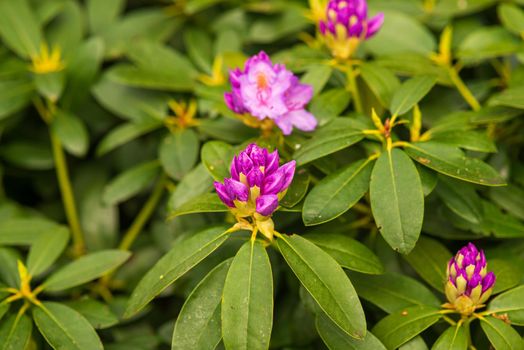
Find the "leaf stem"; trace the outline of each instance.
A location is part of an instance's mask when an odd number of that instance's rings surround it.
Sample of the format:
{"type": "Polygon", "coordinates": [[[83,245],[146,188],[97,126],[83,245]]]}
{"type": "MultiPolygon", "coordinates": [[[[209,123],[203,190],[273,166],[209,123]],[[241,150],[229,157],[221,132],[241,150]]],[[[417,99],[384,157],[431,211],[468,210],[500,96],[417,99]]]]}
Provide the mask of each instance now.
{"type": "Polygon", "coordinates": [[[85,251],[85,244],[82,230],[76,208],[74,196],[67,166],[65,154],[60,141],[51,129],[49,129],[50,136],[58,181],[60,190],[67,219],[72,232],[73,244],[73,252],[76,257],[81,256],[85,251]]]}
{"type": "Polygon", "coordinates": [[[461,95],[474,111],[477,111],[481,109],[481,107],[479,103],[475,97],[464,82],[460,77],[456,68],[454,67],[450,67],[448,68],[450,78],[454,84],[461,95]]]}
{"type": "Polygon", "coordinates": [[[351,91],[354,103],[355,110],[360,113],[362,113],[363,109],[359,91],[356,79],[356,73],[354,68],[353,63],[349,62],[348,65],[347,73],[347,77],[349,85],[349,87],[351,91]]]}

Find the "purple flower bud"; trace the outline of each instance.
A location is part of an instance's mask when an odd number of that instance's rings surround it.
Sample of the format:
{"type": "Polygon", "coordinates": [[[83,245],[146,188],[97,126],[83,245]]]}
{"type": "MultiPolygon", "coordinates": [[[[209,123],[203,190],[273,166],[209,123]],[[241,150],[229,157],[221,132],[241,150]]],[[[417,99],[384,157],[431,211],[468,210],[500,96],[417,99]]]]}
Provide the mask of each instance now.
{"type": "Polygon", "coordinates": [[[214,184],[217,194],[224,204],[231,208],[235,215],[242,217],[246,217],[251,216],[257,213],[265,217],[269,216],[278,208],[279,201],[285,193],[292,181],[295,169],[295,161],[289,162],[279,167],[279,156],[277,151],[270,153],[264,148],[259,147],[255,144],[250,144],[239,154],[235,156],[231,164],[231,177],[224,179],[224,183],[216,182],[214,184]]]}
{"type": "Polygon", "coordinates": [[[368,18],[367,7],[366,0],[330,0],[326,9],[326,20],[321,20],[318,24],[320,33],[325,37],[326,44],[331,50],[334,56],[338,58],[346,59],[352,56],[356,50],[360,41],[367,39],[376,34],[381,27],[384,21],[384,14],[380,13],[372,18],[368,18]]]}
{"type": "Polygon", "coordinates": [[[496,277],[493,272],[487,272],[487,262],[483,251],[478,249],[473,243],[468,243],[465,247],[461,248],[453,258],[449,262],[447,268],[448,281],[446,285],[446,295],[450,303],[456,307],[460,312],[468,314],[474,311],[477,306],[484,303],[490,297],[496,277]]]}
{"type": "Polygon", "coordinates": [[[238,68],[230,72],[229,77],[233,91],[225,93],[224,98],[229,109],[239,114],[248,113],[260,120],[268,118],[274,121],[285,135],[289,135],[294,127],[304,131],[311,131],[316,128],[317,122],[314,116],[304,109],[312,98],[313,90],[311,86],[299,82],[298,78],[283,65],[272,63],[266,53],[262,51],[257,55],[251,57],[246,63],[243,71],[238,68]]]}

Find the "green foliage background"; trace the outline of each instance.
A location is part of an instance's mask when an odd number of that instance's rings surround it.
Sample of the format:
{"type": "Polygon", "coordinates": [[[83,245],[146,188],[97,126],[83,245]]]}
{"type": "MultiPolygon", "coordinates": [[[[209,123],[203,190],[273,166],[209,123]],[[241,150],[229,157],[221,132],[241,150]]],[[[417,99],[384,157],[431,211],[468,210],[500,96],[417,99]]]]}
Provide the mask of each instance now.
{"type": "Polygon", "coordinates": [[[113,0],[0,0],[0,301],[0,349],[216,349],[344,349],[467,349],[469,341],[479,349],[523,349],[524,303],[524,131],[524,2],[487,0],[369,0],[370,12],[385,12],[385,23],[378,35],[360,46],[355,71],[363,113],[359,109],[344,69],[335,64],[319,40],[306,1],[167,0],[163,1],[113,0]],[[224,103],[228,69],[242,66],[246,58],[263,50],[314,87],[315,94],[308,108],[319,120],[319,128],[311,134],[296,132],[284,139],[276,131],[268,136],[244,124],[224,103]],[[235,222],[213,192],[212,182],[228,176],[231,157],[251,141],[279,150],[283,159],[298,161],[295,179],[274,218],[277,231],[287,233],[267,248],[260,240],[248,245],[249,233],[223,234],[235,222]],[[440,312],[447,261],[466,241],[474,241],[487,252],[488,268],[497,274],[494,296],[480,320],[464,326],[440,312]],[[40,54],[43,44],[60,49],[64,68],[58,71],[40,74],[31,70],[31,59],[40,54]],[[370,117],[373,108],[383,123],[394,115],[403,123],[394,129],[395,148],[389,150],[369,131],[381,126],[370,117]],[[437,53],[451,52],[452,65],[438,64],[437,53]],[[182,118],[196,105],[196,124],[182,118]],[[237,330],[242,321],[248,326],[247,334],[237,330]],[[446,47],[445,28],[453,28],[446,47]],[[245,306],[246,291],[253,299],[245,306]]]}

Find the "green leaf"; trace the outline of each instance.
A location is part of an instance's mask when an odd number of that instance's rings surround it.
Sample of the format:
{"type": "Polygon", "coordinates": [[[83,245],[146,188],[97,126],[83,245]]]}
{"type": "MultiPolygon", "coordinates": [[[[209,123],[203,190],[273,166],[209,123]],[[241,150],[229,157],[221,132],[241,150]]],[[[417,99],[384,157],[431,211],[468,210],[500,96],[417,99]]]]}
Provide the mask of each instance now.
{"type": "Polygon", "coordinates": [[[491,106],[503,106],[516,108],[520,109],[524,109],[524,87],[520,86],[512,87],[504,90],[500,93],[493,95],[487,103],[491,106]]]}
{"type": "Polygon", "coordinates": [[[437,79],[436,76],[417,76],[403,83],[393,96],[391,101],[390,110],[392,115],[401,115],[407,112],[425,96],[428,94],[431,89],[436,83],[437,79]]]}
{"type": "Polygon", "coordinates": [[[49,100],[56,102],[61,97],[64,90],[65,82],[65,75],[63,71],[59,71],[57,72],[41,73],[33,75],[33,81],[38,92],[42,96],[49,100]]]}
{"type": "Polygon", "coordinates": [[[273,278],[269,258],[262,242],[250,240],[243,245],[234,258],[226,278],[222,298],[222,332],[225,348],[250,350],[253,349],[268,349],[273,321],[273,278]]]}
{"type": "Polygon", "coordinates": [[[199,150],[199,142],[197,134],[192,129],[185,129],[187,130],[178,131],[165,137],[159,149],[159,159],[165,171],[174,179],[179,180],[193,168],[198,160],[199,150]]]}
{"type": "Polygon", "coordinates": [[[421,237],[415,248],[409,254],[404,257],[413,268],[424,280],[438,291],[442,292],[446,281],[446,271],[447,265],[452,256],[452,255],[444,245],[433,239],[425,237],[421,237]]]}
{"type": "Polygon", "coordinates": [[[381,274],[384,272],[384,268],[380,260],[368,247],[356,240],[342,234],[330,233],[315,233],[305,235],[304,237],[311,241],[328,253],[344,268],[368,274],[381,274]]]}
{"type": "Polygon", "coordinates": [[[364,138],[362,131],[355,128],[348,127],[340,128],[339,123],[337,119],[335,121],[319,131],[309,140],[302,145],[294,155],[294,159],[296,160],[298,165],[303,165],[312,161],[346,148],[358,142],[364,138]]]}
{"type": "Polygon", "coordinates": [[[505,238],[515,238],[524,237],[524,224],[513,216],[503,213],[497,206],[487,201],[482,201],[482,205],[484,214],[482,225],[484,229],[491,233],[496,237],[505,238]]]}
{"type": "Polygon", "coordinates": [[[491,187],[489,193],[490,197],[494,202],[505,210],[521,220],[524,220],[524,189],[515,185],[510,185],[502,187],[491,187]]]}
{"type": "Polygon", "coordinates": [[[215,250],[227,240],[228,236],[226,232],[228,226],[219,226],[204,230],[185,239],[175,243],[169,252],[160,259],[146,274],[137,285],[131,296],[124,316],[129,317],[135,314],[145,306],[156,296],[215,250]]]}
{"type": "Polygon", "coordinates": [[[356,273],[350,273],[350,277],[360,297],[372,303],[388,313],[392,313],[408,307],[417,305],[422,306],[426,306],[439,307],[441,303],[439,299],[424,285],[420,282],[410,277],[396,273],[386,272],[385,274],[379,275],[368,275],[356,273]]]}
{"type": "Polygon", "coordinates": [[[341,114],[347,107],[350,101],[350,95],[347,90],[340,88],[336,89],[330,89],[313,98],[311,102],[309,110],[316,118],[320,126],[327,124],[341,114]]]}
{"type": "Polygon", "coordinates": [[[345,332],[355,338],[363,338],[366,333],[366,323],[364,313],[352,284],[336,261],[327,253],[303,237],[296,235],[282,236],[277,240],[278,248],[288,264],[303,285],[320,307],[333,322],[345,332]]]}
{"type": "Polygon", "coordinates": [[[424,194],[426,196],[433,192],[438,182],[438,173],[417,163],[416,162],[416,167],[420,177],[424,194]]]}
{"type": "Polygon", "coordinates": [[[506,315],[511,323],[518,326],[524,326],[524,284],[517,287],[509,290],[504,293],[499,295],[490,301],[487,310],[490,312],[495,313],[499,315],[506,315]]]}
{"type": "Polygon", "coordinates": [[[437,340],[433,346],[431,350],[467,350],[468,346],[468,339],[467,332],[465,327],[457,326],[455,327],[450,327],[445,331],[441,335],[437,340]]]}
{"type": "Polygon", "coordinates": [[[90,349],[94,350],[98,349],[102,350],[103,346],[97,334],[88,321],[77,312],[70,308],[62,304],[53,302],[43,302],[41,305],[33,309],[33,318],[38,328],[48,343],[55,349],[81,350],[90,349]]]}
{"type": "Polygon", "coordinates": [[[26,315],[22,315],[19,317],[14,313],[0,323],[0,337],[1,341],[0,348],[2,350],[11,350],[26,349],[31,340],[32,326],[31,318],[26,315]]]}
{"type": "Polygon", "coordinates": [[[377,98],[381,105],[386,108],[390,106],[393,97],[400,87],[400,81],[390,70],[375,63],[365,63],[360,66],[361,74],[363,79],[377,98]]]}
{"type": "Polygon", "coordinates": [[[212,55],[212,43],[210,38],[206,31],[198,28],[190,28],[185,29],[183,34],[184,44],[186,48],[188,54],[191,59],[202,71],[207,73],[211,73],[212,55]]]}
{"type": "Polygon", "coordinates": [[[488,153],[491,152],[496,152],[497,150],[495,143],[490,138],[486,132],[472,131],[463,132],[465,131],[446,131],[448,132],[439,133],[433,136],[432,139],[433,140],[451,145],[469,150],[488,153]]]}
{"type": "Polygon", "coordinates": [[[362,340],[356,339],[349,336],[344,332],[323,313],[320,313],[316,318],[316,328],[320,336],[326,345],[331,350],[340,350],[344,349],[349,350],[387,350],[384,346],[372,333],[368,331],[362,340]]]}
{"type": "Polygon", "coordinates": [[[61,142],[64,148],[70,153],[79,157],[83,156],[87,153],[89,145],[89,136],[85,125],[79,118],[67,112],[59,110],[55,114],[52,123],[52,129],[61,142]]]}
{"type": "Polygon", "coordinates": [[[424,196],[419,175],[414,165],[404,152],[395,148],[390,151],[382,153],[375,164],[371,175],[370,190],[370,195],[372,212],[380,232],[391,247],[403,254],[409,253],[414,247],[420,234],[424,212],[424,196]]]}
{"type": "Polygon", "coordinates": [[[493,290],[494,294],[507,290],[516,286],[522,281],[523,273],[521,269],[512,262],[510,261],[498,259],[490,259],[488,263],[488,270],[493,271],[497,278],[493,290]]]}
{"type": "Polygon", "coordinates": [[[497,7],[499,17],[504,27],[513,33],[517,35],[524,35],[524,11],[519,7],[513,4],[503,3],[497,7]]]}
{"type": "Polygon", "coordinates": [[[18,271],[17,261],[21,259],[20,254],[16,250],[8,248],[0,248],[0,281],[4,282],[11,287],[20,288],[20,279],[18,271]]]}
{"type": "Polygon", "coordinates": [[[0,0],[0,34],[5,44],[23,58],[29,58],[35,56],[40,53],[41,32],[35,15],[33,12],[28,0],[10,1],[12,0],[0,0]]]}
{"type": "Polygon", "coordinates": [[[60,227],[57,229],[43,233],[32,245],[27,260],[27,265],[28,273],[32,276],[36,276],[44,272],[55,262],[65,249],[69,239],[69,230],[65,227],[60,227]]]}
{"type": "Polygon", "coordinates": [[[291,208],[295,206],[303,199],[307,192],[309,186],[310,180],[310,174],[306,169],[302,168],[298,168],[295,172],[292,183],[288,188],[284,197],[279,202],[280,205],[287,208],[291,208]]]}
{"type": "Polygon", "coordinates": [[[7,80],[5,79],[0,80],[0,120],[18,111],[28,105],[33,95],[34,86],[33,86],[32,82],[27,79],[21,78],[7,80]]]}
{"type": "Polygon", "coordinates": [[[460,44],[456,53],[457,57],[467,63],[472,62],[474,63],[483,60],[500,56],[507,56],[518,52],[522,52],[523,48],[521,42],[513,35],[505,29],[501,27],[479,27],[479,28],[469,33],[460,44]]]}
{"type": "Polygon", "coordinates": [[[442,143],[430,141],[410,144],[405,150],[409,156],[421,164],[445,175],[465,181],[488,186],[500,186],[506,184],[496,170],[480,160],[475,158],[467,158],[462,151],[455,147],[442,143]]]}
{"type": "Polygon", "coordinates": [[[383,319],[376,324],[372,331],[383,344],[389,349],[396,349],[419,334],[439,320],[442,316],[439,309],[425,306],[413,306],[393,313],[383,319]]]}
{"type": "Polygon", "coordinates": [[[289,6],[285,11],[281,11],[281,15],[257,19],[253,22],[247,35],[249,40],[255,43],[270,43],[282,38],[284,38],[293,33],[301,30],[308,25],[308,21],[303,14],[301,7],[293,7],[289,6]]]}
{"type": "Polygon", "coordinates": [[[233,149],[231,145],[221,141],[209,141],[204,144],[201,151],[201,156],[202,162],[215,181],[223,181],[225,177],[230,177],[230,171],[229,167],[233,156],[233,149]]]}
{"type": "Polygon", "coordinates": [[[45,280],[43,284],[46,291],[59,291],[75,287],[95,279],[116,268],[125,262],[131,255],[128,251],[114,250],[105,250],[91,253],[82,257],[63,267],[55,272],[45,280]]]}
{"type": "Polygon", "coordinates": [[[221,309],[222,293],[227,274],[231,264],[232,259],[228,259],[217,266],[201,281],[188,297],[179,313],[174,329],[172,340],[172,350],[183,350],[190,349],[213,350],[216,348],[222,337],[221,328],[221,309]]]}
{"type": "Polygon", "coordinates": [[[344,213],[357,203],[360,198],[368,191],[373,162],[366,160],[362,160],[351,164],[324,178],[310,191],[305,200],[302,215],[303,220],[306,226],[316,225],[330,221],[336,218],[344,213]]]}
{"type": "Polygon", "coordinates": [[[53,232],[61,229],[61,226],[54,222],[44,218],[34,217],[36,218],[13,218],[0,222],[0,245],[30,245],[39,240],[41,236],[49,232],[53,232]]]}
{"type": "Polygon", "coordinates": [[[445,177],[441,177],[436,190],[437,195],[441,198],[445,205],[457,215],[466,220],[475,224],[479,224],[481,222],[483,214],[482,207],[480,199],[472,185],[461,183],[458,181],[445,177]]]}
{"type": "Polygon", "coordinates": [[[45,170],[52,169],[54,166],[53,156],[50,148],[48,144],[41,144],[36,142],[20,141],[16,141],[9,144],[4,144],[0,150],[0,156],[14,165],[27,169],[34,170],[45,170]]]}
{"type": "Polygon", "coordinates": [[[169,210],[175,210],[192,199],[205,194],[212,190],[213,186],[213,180],[206,169],[203,164],[199,164],[182,179],[173,192],[169,201],[169,210]]]}
{"type": "MultiPolygon", "coordinates": [[[[327,83],[333,72],[333,68],[327,65],[313,65],[307,69],[306,73],[300,79],[301,83],[309,85],[313,87],[314,95],[315,96],[319,94],[327,83]]],[[[343,101],[343,97],[339,96],[333,100],[336,101],[343,101]]],[[[316,99],[313,100],[311,108],[313,108],[313,104],[315,103],[316,99]]],[[[316,118],[320,118],[318,115],[314,114],[316,118]]],[[[329,111],[326,111],[328,115],[329,117],[329,111]]],[[[327,94],[323,99],[327,98],[327,94]]],[[[321,98],[319,97],[319,103],[321,98]]],[[[335,90],[329,90],[332,91],[337,91],[335,90]]],[[[341,107],[339,104],[339,108],[341,107]]],[[[348,100],[349,103],[349,97],[348,100]]],[[[336,114],[336,108],[335,111],[336,114]]]]}
{"type": "Polygon", "coordinates": [[[153,119],[149,119],[138,123],[128,123],[120,125],[109,132],[102,140],[98,146],[96,152],[99,157],[122,145],[136,138],[159,128],[163,125],[161,121],[153,119]]]}
{"type": "Polygon", "coordinates": [[[513,328],[502,320],[489,316],[487,317],[481,318],[481,325],[482,329],[488,338],[495,350],[507,350],[522,349],[523,341],[518,332],[513,328]]]}
{"type": "Polygon", "coordinates": [[[104,190],[103,199],[106,204],[114,205],[124,201],[136,195],[143,190],[148,187],[159,174],[159,165],[157,161],[140,164],[131,168],[120,174],[109,183],[106,186],[104,190]]]}
{"type": "Polygon", "coordinates": [[[177,216],[197,213],[216,212],[228,212],[229,208],[222,202],[216,193],[207,193],[191,199],[185,203],[179,206],[173,211],[169,213],[169,217],[172,218],[177,216]]]}
{"type": "Polygon", "coordinates": [[[96,329],[103,329],[108,328],[118,323],[118,319],[114,313],[110,310],[108,306],[96,300],[87,297],[84,298],[67,302],[66,305],[73,309],[79,313],[96,329]]]}
{"type": "Polygon", "coordinates": [[[125,0],[116,0],[108,2],[104,0],[89,0],[86,4],[87,16],[90,30],[94,33],[99,33],[107,28],[116,21],[119,14],[124,10],[125,4],[125,0]]]}

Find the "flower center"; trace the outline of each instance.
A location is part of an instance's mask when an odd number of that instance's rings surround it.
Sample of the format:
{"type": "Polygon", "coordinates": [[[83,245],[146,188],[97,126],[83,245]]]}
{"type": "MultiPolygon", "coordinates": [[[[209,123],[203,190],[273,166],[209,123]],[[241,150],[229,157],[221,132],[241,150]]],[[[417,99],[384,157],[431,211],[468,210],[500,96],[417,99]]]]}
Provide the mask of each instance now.
{"type": "Polygon", "coordinates": [[[258,89],[265,89],[268,87],[268,83],[266,75],[262,73],[258,73],[257,76],[257,85],[258,89]]]}

